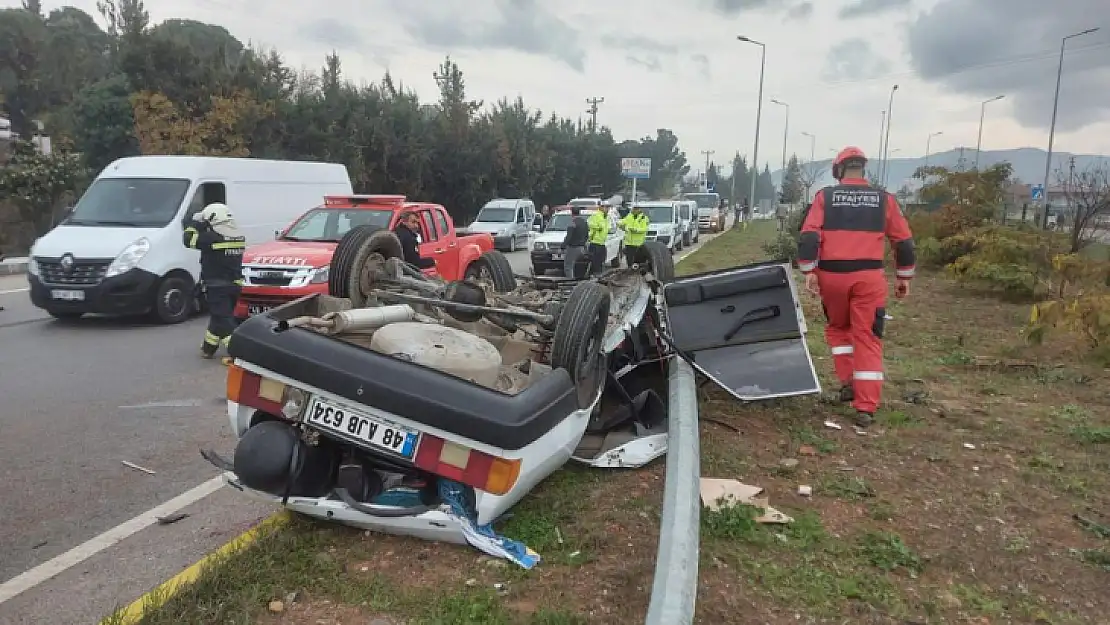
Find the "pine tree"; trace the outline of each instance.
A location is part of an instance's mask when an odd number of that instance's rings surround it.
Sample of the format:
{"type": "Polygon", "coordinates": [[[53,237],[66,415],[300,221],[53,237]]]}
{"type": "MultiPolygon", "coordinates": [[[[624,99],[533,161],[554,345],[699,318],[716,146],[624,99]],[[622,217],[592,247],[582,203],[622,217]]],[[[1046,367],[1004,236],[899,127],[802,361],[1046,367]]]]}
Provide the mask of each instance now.
{"type": "Polygon", "coordinates": [[[780,197],[782,203],[793,204],[799,203],[803,200],[805,193],[805,185],[800,164],[796,156],[791,156],[784,174],[780,197]]]}

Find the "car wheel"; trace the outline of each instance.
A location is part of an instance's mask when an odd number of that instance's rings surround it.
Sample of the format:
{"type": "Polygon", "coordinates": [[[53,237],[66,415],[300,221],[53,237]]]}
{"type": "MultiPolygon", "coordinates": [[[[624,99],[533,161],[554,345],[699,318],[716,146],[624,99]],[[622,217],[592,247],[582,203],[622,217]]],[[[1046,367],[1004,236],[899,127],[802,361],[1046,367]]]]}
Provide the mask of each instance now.
{"type": "Polygon", "coordinates": [[[675,276],[675,268],[671,250],[666,246],[660,243],[653,241],[649,241],[643,245],[641,258],[649,264],[651,272],[658,281],[663,283],[667,283],[673,280],[675,276]]]}
{"type": "Polygon", "coordinates": [[[490,282],[496,292],[507,293],[516,288],[516,280],[510,262],[504,254],[495,250],[491,250],[484,253],[467,267],[462,278],[473,282],[482,281],[490,282]]]}
{"type": "Polygon", "coordinates": [[[517,251],[516,236],[514,235],[510,237],[509,248],[509,252],[512,253],[517,251]]]}
{"type": "Polygon", "coordinates": [[[610,262],[610,268],[620,268],[621,260],[624,254],[624,248],[623,243],[619,247],[616,255],[610,262]]]}
{"type": "Polygon", "coordinates": [[[60,321],[74,321],[81,318],[84,312],[52,310],[47,310],[48,314],[60,321]]]}
{"type": "Polygon", "coordinates": [[[576,387],[579,407],[584,408],[591,404],[605,376],[602,348],[610,312],[610,295],[607,289],[594,281],[585,281],[576,285],[559,311],[551,349],[550,363],[552,367],[566,369],[576,387]]]}
{"type": "Polygon", "coordinates": [[[341,239],[334,252],[329,273],[328,294],[335,297],[347,297],[349,283],[354,266],[353,265],[354,259],[360,249],[373,233],[380,229],[379,227],[363,225],[351,228],[341,239]]]}
{"type": "Polygon", "coordinates": [[[156,321],[163,324],[175,324],[183,322],[192,315],[195,305],[194,285],[187,279],[176,276],[169,276],[161,281],[157,287],[151,312],[156,321]]]}
{"type": "MultiPolygon", "coordinates": [[[[341,286],[341,296],[332,291],[332,286],[329,279],[329,294],[350,299],[353,308],[361,308],[365,306],[377,273],[381,268],[380,263],[384,260],[403,257],[403,251],[399,239],[392,231],[379,229],[359,234],[361,245],[354,249],[352,244],[353,252],[339,263],[339,273],[346,278],[346,283],[341,286]]],[[[337,269],[337,254],[332,260],[332,272],[337,269]]],[[[352,233],[348,232],[344,239],[352,233]]]]}

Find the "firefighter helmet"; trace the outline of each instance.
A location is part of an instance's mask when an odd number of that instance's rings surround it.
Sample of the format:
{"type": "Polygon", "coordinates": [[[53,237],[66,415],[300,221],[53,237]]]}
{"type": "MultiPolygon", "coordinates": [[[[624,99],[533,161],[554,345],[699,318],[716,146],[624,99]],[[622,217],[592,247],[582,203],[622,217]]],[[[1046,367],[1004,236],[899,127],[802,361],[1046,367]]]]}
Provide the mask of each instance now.
{"type": "Polygon", "coordinates": [[[844,170],[849,163],[866,165],[867,159],[862,149],[854,146],[849,146],[840,151],[837,155],[832,164],[832,173],[834,178],[841,180],[844,175],[844,170]]]}

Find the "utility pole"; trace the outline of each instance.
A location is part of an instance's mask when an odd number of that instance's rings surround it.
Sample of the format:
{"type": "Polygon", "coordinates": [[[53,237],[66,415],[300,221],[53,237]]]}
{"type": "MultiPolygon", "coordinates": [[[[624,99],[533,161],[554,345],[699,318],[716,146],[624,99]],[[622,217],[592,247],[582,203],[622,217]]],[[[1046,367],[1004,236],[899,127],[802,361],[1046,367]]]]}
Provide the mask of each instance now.
{"type": "Polygon", "coordinates": [[[709,182],[708,174],[710,169],[710,157],[716,152],[712,150],[704,150],[699,153],[704,155],[706,160],[705,173],[705,191],[708,192],[708,188],[709,182]]]}
{"type": "Polygon", "coordinates": [[[599,98],[595,97],[586,99],[586,102],[592,106],[585,111],[591,115],[591,132],[596,132],[597,126],[598,105],[605,102],[604,97],[599,98]]]}

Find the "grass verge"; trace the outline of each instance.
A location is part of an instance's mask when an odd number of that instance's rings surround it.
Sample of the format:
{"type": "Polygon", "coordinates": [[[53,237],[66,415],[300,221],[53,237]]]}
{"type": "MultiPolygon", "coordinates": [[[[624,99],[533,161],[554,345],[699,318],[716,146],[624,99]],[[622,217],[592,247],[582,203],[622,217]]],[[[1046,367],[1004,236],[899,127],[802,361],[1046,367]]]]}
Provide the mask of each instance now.
{"type": "MultiPolygon", "coordinates": [[[[809,398],[744,406],[711,389],[702,399],[702,475],[735,479],[766,488],[775,506],[796,518],[789,526],[758,525],[753,508],[737,507],[703,515],[697,622],[708,625],[784,623],[1099,623],[1110,610],[1105,588],[1110,579],[1110,441],[1110,402],[1107,372],[1078,363],[1064,346],[1025,349],[1017,332],[1026,309],[965,294],[939,276],[923,275],[909,301],[892,305],[887,347],[888,384],[878,426],[867,436],[825,428],[825,419],[845,421],[841,409],[809,398]],[[1013,362],[1022,357],[1032,366],[979,366],[986,358],[1013,362]],[[801,484],[814,487],[810,499],[793,494],[801,484]]],[[[661,463],[635,473],[594,471],[567,465],[516,507],[502,530],[542,553],[545,562],[529,573],[461,547],[372,534],[302,520],[269,535],[235,558],[215,563],[198,581],[144,619],[145,625],[196,624],[437,623],[643,623],[653,575],[664,467],[661,463]]],[[[685,260],[678,271],[685,275],[764,259],[760,244],[774,236],[775,222],[757,222],[748,230],[728,231],[685,260]]],[[[807,298],[811,351],[823,376],[830,367],[817,303],[807,298]]]]}

